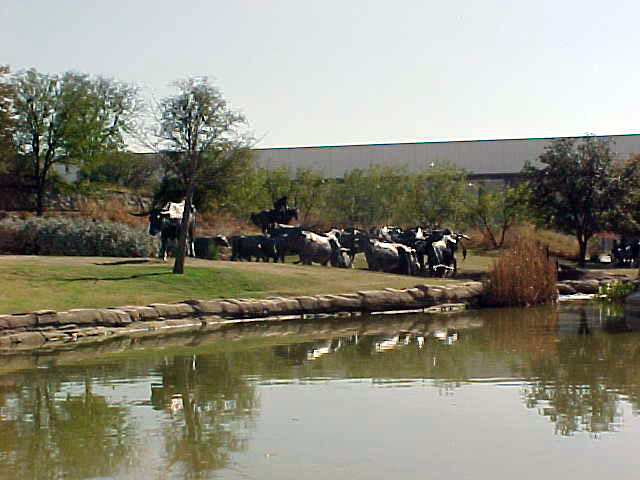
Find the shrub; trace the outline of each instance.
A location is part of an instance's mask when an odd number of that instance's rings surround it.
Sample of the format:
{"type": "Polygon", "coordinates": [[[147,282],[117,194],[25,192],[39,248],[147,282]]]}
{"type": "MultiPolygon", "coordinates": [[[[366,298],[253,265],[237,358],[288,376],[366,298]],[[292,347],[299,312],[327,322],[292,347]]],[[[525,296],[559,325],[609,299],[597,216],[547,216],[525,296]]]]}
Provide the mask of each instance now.
{"type": "Polygon", "coordinates": [[[607,301],[618,301],[623,299],[635,291],[636,287],[634,283],[616,280],[616,281],[610,283],[599,288],[599,299],[607,301]]]}
{"type": "Polygon", "coordinates": [[[483,303],[490,306],[526,306],[553,302],[556,296],[556,273],[554,264],[548,259],[545,249],[537,243],[523,237],[514,237],[510,245],[495,261],[485,280],[483,303]]]}
{"type": "Polygon", "coordinates": [[[207,254],[205,258],[212,260],[217,260],[219,256],[219,249],[217,245],[212,244],[210,245],[209,245],[207,254]]]}
{"type": "Polygon", "coordinates": [[[26,220],[14,219],[0,221],[0,232],[4,240],[1,244],[4,253],[46,255],[93,256],[142,257],[154,256],[158,250],[158,240],[149,235],[146,228],[136,227],[107,222],[101,223],[86,219],[55,217],[46,218],[34,217],[26,220]]]}

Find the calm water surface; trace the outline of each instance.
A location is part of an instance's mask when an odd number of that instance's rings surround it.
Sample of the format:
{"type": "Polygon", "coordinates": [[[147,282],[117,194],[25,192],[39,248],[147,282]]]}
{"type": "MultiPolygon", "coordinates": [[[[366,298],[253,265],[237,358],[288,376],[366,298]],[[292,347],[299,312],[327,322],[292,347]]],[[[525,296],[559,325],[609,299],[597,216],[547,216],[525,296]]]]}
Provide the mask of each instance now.
{"type": "Polygon", "coordinates": [[[640,470],[640,401],[640,326],[616,310],[577,305],[553,309],[484,311],[437,318],[422,316],[381,316],[237,327],[204,335],[115,341],[103,345],[63,353],[0,357],[0,478],[5,479],[344,479],[501,479],[638,478],[640,470]]]}

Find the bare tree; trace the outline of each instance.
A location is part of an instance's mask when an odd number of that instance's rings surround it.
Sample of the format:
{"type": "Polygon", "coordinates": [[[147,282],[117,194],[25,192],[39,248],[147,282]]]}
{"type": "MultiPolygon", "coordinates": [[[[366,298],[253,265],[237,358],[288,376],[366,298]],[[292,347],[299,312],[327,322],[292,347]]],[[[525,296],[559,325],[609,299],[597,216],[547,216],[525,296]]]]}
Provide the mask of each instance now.
{"type": "Polygon", "coordinates": [[[177,94],[164,98],[160,103],[160,136],[167,171],[174,175],[184,189],[185,199],[185,207],[180,231],[178,251],[175,262],[173,272],[181,275],[184,271],[187,226],[190,218],[194,189],[201,184],[215,188],[228,181],[240,172],[246,164],[250,140],[239,131],[245,123],[244,116],[229,107],[218,88],[210,84],[207,78],[191,78],[175,82],[177,94]]]}

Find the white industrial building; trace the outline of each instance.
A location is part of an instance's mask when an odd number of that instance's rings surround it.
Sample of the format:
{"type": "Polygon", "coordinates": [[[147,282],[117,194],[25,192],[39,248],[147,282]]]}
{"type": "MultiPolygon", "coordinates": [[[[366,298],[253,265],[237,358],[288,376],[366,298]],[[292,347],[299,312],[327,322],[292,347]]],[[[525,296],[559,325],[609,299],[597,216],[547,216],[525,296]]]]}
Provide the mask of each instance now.
{"type": "MultiPolygon", "coordinates": [[[[434,142],[302,147],[262,148],[255,149],[257,162],[262,167],[269,168],[288,167],[293,169],[303,167],[319,169],[325,173],[327,177],[337,178],[343,176],[346,172],[357,168],[365,169],[374,164],[395,165],[406,165],[413,171],[418,171],[432,163],[450,162],[471,172],[473,177],[504,178],[519,173],[527,160],[534,161],[543,152],[545,147],[558,137],[548,138],[507,139],[434,142]]],[[[611,148],[621,159],[633,153],[640,153],[640,134],[597,136],[611,140],[611,148]]]]}

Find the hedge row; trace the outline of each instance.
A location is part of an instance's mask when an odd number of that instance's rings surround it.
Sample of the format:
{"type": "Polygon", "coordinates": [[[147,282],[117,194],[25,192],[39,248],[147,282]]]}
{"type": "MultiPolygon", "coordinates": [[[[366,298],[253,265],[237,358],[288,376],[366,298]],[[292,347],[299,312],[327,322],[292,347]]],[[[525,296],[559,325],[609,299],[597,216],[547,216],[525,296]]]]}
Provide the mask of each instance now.
{"type": "Polygon", "coordinates": [[[87,256],[142,257],[156,256],[159,247],[157,238],[150,236],[145,228],[107,222],[95,222],[91,220],[59,217],[39,218],[35,217],[24,220],[9,218],[0,221],[0,253],[11,254],[87,256]]]}

